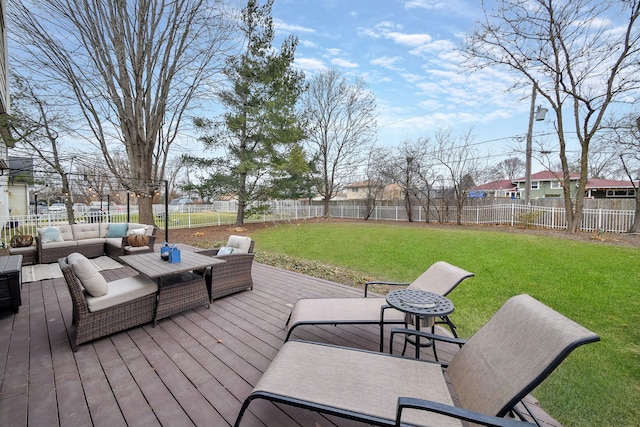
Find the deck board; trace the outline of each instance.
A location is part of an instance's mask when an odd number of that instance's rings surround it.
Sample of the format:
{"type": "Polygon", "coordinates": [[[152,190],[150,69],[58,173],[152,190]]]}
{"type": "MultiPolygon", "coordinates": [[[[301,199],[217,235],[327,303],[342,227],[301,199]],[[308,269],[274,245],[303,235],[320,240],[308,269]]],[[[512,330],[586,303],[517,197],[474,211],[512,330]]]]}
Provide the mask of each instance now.
{"type": "MultiPolygon", "coordinates": [[[[215,301],[211,306],[194,309],[160,320],[155,328],[148,324],[80,345],[77,353],[72,352],[69,339],[72,328],[71,301],[63,278],[23,284],[22,305],[15,316],[10,310],[0,311],[0,425],[23,426],[122,426],[196,425],[219,426],[232,425],[243,402],[281,347],[287,331],[285,324],[293,304],[298,298],[321,297],[361,297],[363,291],[256,263],[254,267],[254,290],[235,294],[215,301]]],[[[362,426],[356,422],[288,406],[254,400],[243,418],[242,427],[319,426],[362,426]]],[[[369,325],[340,325],[336,326],[300,326],[292,337],[372,350],[378,350],[378,327],[369,325]]],[[[130,274],[125,268],[104,273],[112,280],[130,274]]],[[[450,358],[456,348],[439,347],[439,354],[450,358]]],[[[550,425],[557,425],[541,411],[542,419],[550,425]]]]}

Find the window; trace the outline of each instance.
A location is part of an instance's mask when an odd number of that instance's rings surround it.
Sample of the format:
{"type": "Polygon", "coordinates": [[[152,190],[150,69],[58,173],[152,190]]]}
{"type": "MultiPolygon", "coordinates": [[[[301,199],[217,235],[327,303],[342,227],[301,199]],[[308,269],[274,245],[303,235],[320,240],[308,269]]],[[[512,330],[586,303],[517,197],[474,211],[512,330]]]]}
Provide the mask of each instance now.
{"type": "Polygon", "coordinates": [[[551,181],[550,184],[550,189],[562,189],[562,185],[560,181],[551,181]]]}
{"type": "Polygon", "coordinates": [[[631,189],[624,189],[622,190],[607,190],[606,193],[606,197],[635,197],[635,190],[631,189]]]}
{"type": "Polygon", "coordinates": [[[531,190],[538,190],[539,188],[539,181],[532,181],[531,184],[531,190]]]}

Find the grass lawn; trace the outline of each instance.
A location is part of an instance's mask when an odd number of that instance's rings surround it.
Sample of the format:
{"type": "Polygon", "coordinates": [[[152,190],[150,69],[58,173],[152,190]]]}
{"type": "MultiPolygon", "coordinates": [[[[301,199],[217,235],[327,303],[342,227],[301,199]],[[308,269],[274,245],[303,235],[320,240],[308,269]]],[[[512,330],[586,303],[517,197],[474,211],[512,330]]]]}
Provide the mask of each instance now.
{"type": "Polygon", "coordinates": [[[485,230],[421,228],[391,224],[325,223],[293,225],[267,229],[251,233],[259,249],[329,263],[358,271],[367,276],[383,280],[411,281],[435,261],[444,260],[475,273],[475,277],[465,281],[449,295],[456,307],[451,319],[458,325],[460,336],[469,337],[511,296],[527,293],[600,335],[602,341],[579,348],[533,393],[547,412],[566,426],[637,425],[640,411],[640,248],[614,246],[526,234],[515,234],[485,230]]]}

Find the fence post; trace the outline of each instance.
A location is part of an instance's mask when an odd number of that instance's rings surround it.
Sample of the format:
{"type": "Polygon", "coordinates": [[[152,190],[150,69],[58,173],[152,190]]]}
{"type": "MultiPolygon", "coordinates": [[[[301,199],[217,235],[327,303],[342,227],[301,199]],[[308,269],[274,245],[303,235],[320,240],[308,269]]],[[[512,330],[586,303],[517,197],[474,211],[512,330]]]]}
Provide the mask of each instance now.
{"type": "Polygon", "coordinates": [[[602,229],[603,228],[602,223],[602,210],[600,207],[598,210],[598,231],[602,229]]]}
{"type": "Polygon", "coordinates": [[[512,204],[511,207],[511,217],[510,226],[514,227],[515,210],[515,204],[512,204]]]}

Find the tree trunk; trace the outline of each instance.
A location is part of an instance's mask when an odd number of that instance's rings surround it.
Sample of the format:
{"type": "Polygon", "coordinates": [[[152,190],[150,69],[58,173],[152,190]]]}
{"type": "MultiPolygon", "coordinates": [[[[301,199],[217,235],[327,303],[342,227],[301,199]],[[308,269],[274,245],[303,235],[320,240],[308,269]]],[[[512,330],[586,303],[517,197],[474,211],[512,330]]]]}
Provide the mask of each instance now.
{"type": "Polygon", "coordinates": [[[247,174],[242,172],[239,174],[238,197],[238,203],[236,221],[235,226],[238,227],[244,225],[245,212],[246,208],[247,200],[247,193],[246,186],[247,174]]]}
{"type": "Polygon", "coordinates": [[[636,198],[635,196],[636,204],[635,213],[634,217],[634,221],[630,228],[627,232],[634,233],[640,233],[640,188],[636,188],[636,198]]]}
{"type": "Polygon", "coordinates": [[[139,223],[144,224],[155,224],[152,210],[153,202],[153,197],[138,197],[139,217],[139,223]]]}

